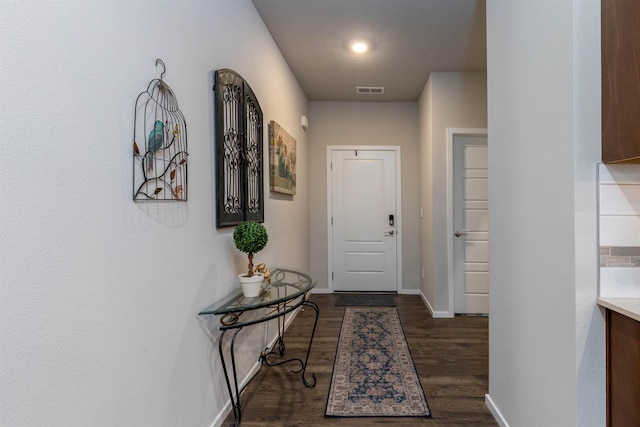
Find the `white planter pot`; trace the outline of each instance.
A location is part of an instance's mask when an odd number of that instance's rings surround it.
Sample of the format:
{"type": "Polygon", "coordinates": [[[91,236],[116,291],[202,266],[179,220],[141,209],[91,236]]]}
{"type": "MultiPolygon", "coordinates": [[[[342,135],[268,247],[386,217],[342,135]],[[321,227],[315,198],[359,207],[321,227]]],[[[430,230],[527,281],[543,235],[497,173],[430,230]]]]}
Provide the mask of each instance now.
{"type": "Polygon", "coordinates": [[[239,279],[242,291],[244,296],[249,298],[252,297],[256,297],[260,295],[263,282],[264,282],[264,277],[262,273],[254,273],[254,275],[248,278],[246,274],[247,273],[239,275],[239,279]]]}

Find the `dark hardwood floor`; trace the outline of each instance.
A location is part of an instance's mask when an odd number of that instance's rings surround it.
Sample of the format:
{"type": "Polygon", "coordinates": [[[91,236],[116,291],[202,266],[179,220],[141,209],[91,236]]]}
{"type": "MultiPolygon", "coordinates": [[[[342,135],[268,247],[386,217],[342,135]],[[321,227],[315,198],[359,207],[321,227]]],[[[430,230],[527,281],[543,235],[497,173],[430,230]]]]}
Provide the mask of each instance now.
{"type": "MultiPolygon", "coordinates": [[[[299,374],[290,373],[294,363],[271,367],[263,367],[242,395],[242,426],[279,427],[302,426],[308,427],[331,426],[372,426],[377,425],[412,426],[498,426],[483,401],[488,389],[488,317],[459,316],[453,319],[433,319],[419,295],[396,295],[395,300],[405,334],[432,413],[432,418],[325,418],[324,414],[336,349],[345,306],[334,306],[336,294],[310,296],[320,306],[320,315],[307,369],[307,379],[311,378],[310,373],[315,373],[318,382],[314,388],[304,387],[299,374]]],[[[304,358],[308,336],[313,324],[312,309],[307,308],[305,312],[298,315],[285,333],[286,358],[297,357],[304,358]]],[[[231,413],[222,425],[227,427],[234,418],[231,413]]]]}

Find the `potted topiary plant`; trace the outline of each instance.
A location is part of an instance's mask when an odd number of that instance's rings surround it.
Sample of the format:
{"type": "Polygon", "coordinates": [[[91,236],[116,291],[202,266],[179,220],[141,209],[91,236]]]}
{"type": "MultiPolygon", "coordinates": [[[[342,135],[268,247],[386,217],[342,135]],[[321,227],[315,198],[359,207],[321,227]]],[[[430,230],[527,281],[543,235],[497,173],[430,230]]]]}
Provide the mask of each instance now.
{"type": "Polygon", "coordinates": [[[253,269],[253,256],[267,245],[268,235],[266,229],[262,224],[252,221],[245,221],[236,226],[233,233],[233,237],[236,248],[242,252],[247,253],[249,262],[248,267],[248,273],[239,274],[239,278],[243,292],[245,297],[254,297],[259,296],[264,278],[262,273],[255,273],[253,269]]]}

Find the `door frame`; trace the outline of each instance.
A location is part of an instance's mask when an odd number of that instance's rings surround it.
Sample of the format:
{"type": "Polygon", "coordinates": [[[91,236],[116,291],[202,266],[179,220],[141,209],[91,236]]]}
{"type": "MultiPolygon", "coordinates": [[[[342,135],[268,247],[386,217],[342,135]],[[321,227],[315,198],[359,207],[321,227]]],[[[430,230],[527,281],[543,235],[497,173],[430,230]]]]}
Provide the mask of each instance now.
{"type": "Polygon", "coordinates": [[[447,138],[447,179],[446,183],[447,197],[447,241],[448,297],[448,311],[444,317],[455,317],[455,289],[454,266],[454,244],[453,239],[454,235],[453,212],[453,150],[454,136],[458,135],[473,136],[486,136],[488,140],[488,130],[485,128],[446,128],[447,138]]]}
{"type": "Polygon", "coordinates": [[[333,209],[333,205],[332,201],[333,197],[331,181],[331,166],[332,152],[337,151],[353,151],[357,150],[368,151],[394,151],[396,162],[396,215],[395,221],[396,237],[396,292],[401,293],[403,288],[402,283],[402,216],[401,207],[402,203],[401,182],[401,151],[400,146],[375,146],[353,145],[327,145],[327,152],[326,170],[327,206],[327,217],[326,217],[328,244],[327,252],[328,258],[328,269],[327,273],[328,289],[331,294],[334,286],[332,275],[333,269],[333,237],[331,220],[333,209]]]}

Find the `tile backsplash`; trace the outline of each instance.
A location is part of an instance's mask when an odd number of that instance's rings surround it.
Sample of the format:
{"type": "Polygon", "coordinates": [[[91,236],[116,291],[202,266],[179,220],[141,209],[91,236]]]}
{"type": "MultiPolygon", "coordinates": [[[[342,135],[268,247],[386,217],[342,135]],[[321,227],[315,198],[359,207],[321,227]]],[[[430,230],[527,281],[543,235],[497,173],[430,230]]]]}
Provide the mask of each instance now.
{"type": "Polygon", "coordinates": [[[599,202],[600,277],[600,297],[629,297],[640,298],[640,165],[610,165],[600,164],[598,172],[599,202]]]}
{"type": "Polygon", "coordinates": [[[640,247],[608,247],[600,246],[600,267],[631,267],[633,268],[640,267],[640,247]]]}

